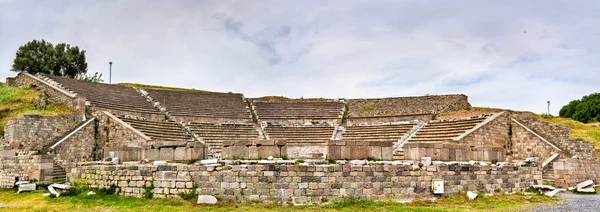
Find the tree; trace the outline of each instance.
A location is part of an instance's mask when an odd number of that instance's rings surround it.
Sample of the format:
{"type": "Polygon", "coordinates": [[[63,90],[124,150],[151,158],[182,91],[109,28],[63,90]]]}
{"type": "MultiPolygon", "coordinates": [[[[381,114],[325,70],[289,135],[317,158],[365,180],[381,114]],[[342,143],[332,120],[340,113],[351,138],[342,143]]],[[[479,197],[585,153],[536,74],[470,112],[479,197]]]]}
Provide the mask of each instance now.
{"type": "Polygon", "coordinates": [[[96,71],[94,75],[85,75],[87,74],[79,75],[76,78],[76,79],[84,81],[93,82],[104,82],[104,80],[102,78],[102,74],[97,72],[96,71]]]}
{"type": "Polygon", "coordinates": [[[567,118],[571,118],[578,121],[586,123],[594,121],[600,121],[600,93],[595,93],[583,97],[581,100],[573,100],[568,104],[562,107],[559,113],[559,116],[567,118]]]}
{"type": "Polygon", "coordinates": [[[18,48],[11,71],[19,72],[26,71],[32,74],[41,73],[51,74],[59,76],[74,78],[80,75],[85,75],[87,72],[87,64],[84,50],[80,50],[79,47],[63,43],[60,43],[55,46],[51,43],[44,40],[33,40],[18,48]]]}

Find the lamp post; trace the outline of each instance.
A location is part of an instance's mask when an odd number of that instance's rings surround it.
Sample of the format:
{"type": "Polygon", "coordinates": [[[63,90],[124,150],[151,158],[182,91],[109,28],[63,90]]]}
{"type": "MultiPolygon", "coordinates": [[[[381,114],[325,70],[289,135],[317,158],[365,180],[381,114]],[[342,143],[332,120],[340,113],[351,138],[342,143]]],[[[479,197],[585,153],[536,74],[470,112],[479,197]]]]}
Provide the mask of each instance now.
{"type": "Polygon", "coordinates": [[[550,106],[550,101],[547,101],[548,113],[549,116],[550,114],[549,108],[550,106]]]}
{"type": "Polygon", "coordinates": [[[109,84],[113,84],[111,82],[112,68],[112,63],[114,62],[110,61],[109,62],[109,67],[110,65],[109,70],[109,84]]]}

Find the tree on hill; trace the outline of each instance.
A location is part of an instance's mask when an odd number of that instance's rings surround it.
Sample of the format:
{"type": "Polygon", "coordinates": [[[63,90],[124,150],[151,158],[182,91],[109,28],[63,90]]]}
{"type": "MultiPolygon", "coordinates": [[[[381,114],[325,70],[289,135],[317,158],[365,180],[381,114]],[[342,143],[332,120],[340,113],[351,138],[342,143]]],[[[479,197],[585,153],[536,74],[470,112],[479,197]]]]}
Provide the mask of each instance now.
{"type": "Polygon", "coordinates": [[[26,71],[32,74],[41,73],[51,74],[59,76],[74,78],[78,76],[83,75],[87,72],[87,64],[84,50],[80,50],[79,47],[63,43],[60,43],[54,46],[53,44],[44,40],[33,40],[18,48],[11,71],[19,72],[26,71]]]}
{"type": "Polygon", "coordinates": [[[585,96],[580,100],[573,100],[568,104],[562,107],[559,113],[559,117],[571,118],[578,121],[585,123],[596,121],[600,121],[600,93],[595,93],[585,96]]]}

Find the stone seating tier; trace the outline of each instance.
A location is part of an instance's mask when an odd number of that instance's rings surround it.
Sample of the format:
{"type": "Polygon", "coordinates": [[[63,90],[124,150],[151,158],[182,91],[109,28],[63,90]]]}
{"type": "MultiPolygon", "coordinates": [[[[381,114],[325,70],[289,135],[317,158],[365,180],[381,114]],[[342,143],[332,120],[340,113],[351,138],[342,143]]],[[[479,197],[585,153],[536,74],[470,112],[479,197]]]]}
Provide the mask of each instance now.
{"type": "Polygon", "coordinates": [[[250,114],[248,110],[242,94],[206,92],[180,91],[172,91],[147,89],[148,94],[155,100],[161,103],[162,106],[166,107],[170,114],[174,115],[185,116],[213,117],[234,118],[232,119],[243,118],[249,118],[250,114]]]}
{"type": "Polygon", "coordinates": [[[452,142],[454,138],[456,138],[464,133],[470,129],[474,128],[478,124],[485,120],[485,118],[475,118],[473,119],[452,121],[432,122],[422,128],[418,130],[416,134],[412,136],[409,142],[433,143],[438,142],[452,142]]]}
{"type": "Polygon", "coordinates": [[[205,140],[219,140],[223,141],[232,140],[253,140],[259,138],[258,133],[254,126],[238,126],[216,125],[200,124],[190,123],[188,125],[192,132],[197,135],[201,137],[205,140]]]}
{"type": "Polygon", "coordinates": [[[343,134],[342,139],[343,140],[371,141],[393,141],[395,142],[412,129],[414,125],[410,124],[401,124],[397,125],[388,125],[366,126],[351,126],[347,127],[343,134]]]}
{"type": "Polygon", "coordinates": [[[177,141],[190,141],[194,138],[184,130],[181,126],[176,123],[170,122],[163,122],[140,120],[121,117],[120,119],[126,122],[134,128],[140,131],[154,140],[177,141]]]}
{"type": "Polygon", "coordinates": [[[146,101],[147,100],[133,88],[128,87],[83,81],[46,74],[42,74],[42,76],[50,79],[60,84],[64,88],[78,94],[93,104],[95,103],[102,107],[109,109],[148,112],[158,112],[158,110],[154,108],[150,102],[146,101]]]}

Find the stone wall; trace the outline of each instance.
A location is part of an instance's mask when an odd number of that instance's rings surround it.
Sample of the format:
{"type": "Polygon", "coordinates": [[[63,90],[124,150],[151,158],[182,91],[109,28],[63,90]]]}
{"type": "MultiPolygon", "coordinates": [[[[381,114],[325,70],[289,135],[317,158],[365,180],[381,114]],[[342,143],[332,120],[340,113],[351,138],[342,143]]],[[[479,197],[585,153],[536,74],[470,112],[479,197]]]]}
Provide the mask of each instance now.
{"type": "Polygon", "coordinates": [[[191,166],[178,164],[158,166],[146,165],[96,165],[76,167],[70,170],[69,177],[72,182],[86,183],[93,187],[106,187],[112,184],[119,186],[119,195],[141,197],[145,187],[151,189],[154,198],[178,198],[177,193],[196,189],[199,194],[212,195],[228,200],[241,201],[256,200],[260,201],[304,203],[329,201],[346,197],[356,197],[379,200],[404,200],[416,198],[435,197],[431,192],[431,179],[443,179],[445,195],[469,191],[480,191],[488,193],[521,191],[533,185],[543,177],[537,167],[513,166],[509,165],[504,167],[455,164],[449,165],[445,164],[426,166],[403,164],[380,164],[366,165],[341,165],[337,164],[325,165],[287,165],[283,164],[261,165],[191,166]]]}
{"type": "Polygon", "coordinates": [[[93,106],[92,109],[93,112],[106,111],[118,117],[127,115],[128,116],[140,117],[151,121],[164,121],[166,120],[166,116],[160,112],[152,113],[135,111],[125,110],[118,110],[93,106]]]}
{"type": "Polygon", "coordinates": [[[386,116],[393,116],[411,114],[416,114],[437,113],[456,110],[467,109],[471,107],[468,101],[468,96],[461,94],[459,95],[436,95],[412,97],[401,97],[372,99],[349,99],[347,102],[348,108],[350,112],[349,117],[363,117],[386,116]]]}
{"type": "Polygon", "coordinates": [[[95,137],[96,133],[95,131],[97,127],[98,121],[93,121],[87,125],[83,128],[78,131],[73,135],[58,145],[54,150],[57,155],[56,159],[68,163],[89,161],[98,160],[102,159],[101,155],[99,155],[97,150],[101,149],[101,144],[98,143],[95,137]]]}
{"type": "Polygon", "coordinates": [[[474,128],[474,130],[458,138],[460,144],[467,144],[473,146],[484,146],[507,147],[506,143],[510,140],[509,130],[510,126],[509,113],[500,113],[495,115],[496,117],[490,118],[482,123],[479,128],[474,128]]]}
{"type": "Polygon", "coordinates": [[[53,160],[52,156],[46,155],[25,155],[27,156],[7,157],[0,157],[0,188],[12,188],[17,181],[22,180],[36,181],[39,183],[48,184],[52,182],[53,160]]]}
{"type": "Polygon", "coordinates": [[[11,83],[11,86],[21,86],[34,87],[41,90],[50,97],[50,100],[55,103],[67,105],[81,115],[85,114],[85,99],[77,96],[70,92],[53,86],[42,82],[42,80],[32,75],[25,73],[19,73],[15,78],[13,83],[11,83]]]}
{"type": "Polygon", "coordinates": [[[360,125],[360,124],[369,123],[387,123],[407,121],[420,120],[427,122],[433,119],[433,114],[413,114],[409,115],[389,116],[362,117],[350,117],[346,118],[346,122],[347,126],[360,125]]]}
{"type": "Polygon", "coordinates": [[[386,160],[391,161],[393,158],[393,142],[387,141],[355,141],[333,140],[327,142],[327,158],[335,160],[347,159],[350,160],[361,160],[369,158],[381,160],[386,160]]]}
{"type": "Polygon", "coordinates": [[[43,147],[50,145],[57,141],[80,124],[82,121],[82,117],[77,114],[69,114],[71,115],[53,116],[25,115],[18,117],[14,117],[10,118],[5,126],[4,135],[5,140],[11,147],[25,151],[37,151],[42,150],[43,147]]]}
{"type": "Polygon", "coordinates": [[[441,143],[411,143],[409,142],[403,146],[405,159],[410,160],[419,160],[423,157],[431,157],[432,160],[443,161],[468,161],[472,160],[479,161],[493,161],[491,162],[505,161],[505,149],[501,147],[489,146],[473,146],[461,144],[441,143]]]}
{"type": "Polygon", "coordinates": [[[512,155],[513,159],[520,160],[530,157],[538,157],[539,161],[543,161],[554,153],[560,152],[554,148],[550,145],[523,127],[513,122],[511,129],[512,134],[511,139],[511,145],[512,155]]]}
{"type": "Polygon", "coordinates": [[[557,162],[553,162],[554,176],[554,182],[556,186],[564,188],[572,187],[577,185],[577,184],[587,180],[593,180],[597,185],[600,181],[600,160],[593,158],[584,158],[576,159],[570,158],[568,159],[562,159],[557,162]]]}
{"type": "Polygon", "coordinates": [[[104,147],[111,148],[131,147],[142,148],[146,148],[146,147],[151,139],[140,132],[131,127],[127,124],[108,112],[97,111],[94,114],[98,121],[98,137],[99,143],[103,144],[104,147]]]}
{"type": "Polygon", "coordinates": [[[17,78],[13,77],[7,77],[6,80],[5,85],[8,86],[15,86],[15,79],[17,78]]]}
{"type": "Polygon", "coordinates": [[[529,112],[516,112],[512,114],[515,119],[522,123],[532,130],[570,155],[576,155],[586,157],[591,157],[594,150],[594,143],[581,139],[570,139],[571,128],[569,126],[547,122],[537,119],[529,112]]]}

